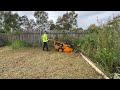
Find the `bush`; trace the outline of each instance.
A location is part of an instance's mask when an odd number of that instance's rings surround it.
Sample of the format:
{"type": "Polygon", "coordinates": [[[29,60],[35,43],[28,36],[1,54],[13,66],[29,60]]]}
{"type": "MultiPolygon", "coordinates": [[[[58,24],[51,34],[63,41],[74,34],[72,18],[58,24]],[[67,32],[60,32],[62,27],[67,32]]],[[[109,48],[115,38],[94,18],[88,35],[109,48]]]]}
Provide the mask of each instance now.
{"type": "Polygon", "coordinates": [[[27,43],[24,41],[16,40],[12,42],[11,41],[10,46],[15,49],[20,48],[27,47],[31,45],[27,43]]]}
{"type": "Polygon", "coordinates": [[[58,41],[64,42],[64,43],[69,45],[74,49],[75,48],[75,44],[73,43],[75,43],[74,38],[67,34],[65,34],[57,40],[60,40],[58,41]]]}
{"type": "Polygon", "coordinates": [[[6,33],[6,31],[2,29],[0,29],[0,33],[6,33]]]}
{"type": "Polygon", "coordinates": [[[92,60],[97,63],[98,63],[103,66],[105,70],[110,72],[111,73],[116,72],[116,67],[119,66],[120,68],[120,36],[119,31],[118,29],[120,28],[115,28],[114,24],[112,27],[102,27],[102,26],[98,28],[99,27],[96,27],[92,28],[92,31],[90,27],[88,30],[89,30],[89,33],[83,36],[82,37],[75,40],[73,41],[81,44],[79,45],[78,45],[75,43],[74,43],[76,48],[80,48],[77,50],[83,50],[86,55],[92,60]]]}

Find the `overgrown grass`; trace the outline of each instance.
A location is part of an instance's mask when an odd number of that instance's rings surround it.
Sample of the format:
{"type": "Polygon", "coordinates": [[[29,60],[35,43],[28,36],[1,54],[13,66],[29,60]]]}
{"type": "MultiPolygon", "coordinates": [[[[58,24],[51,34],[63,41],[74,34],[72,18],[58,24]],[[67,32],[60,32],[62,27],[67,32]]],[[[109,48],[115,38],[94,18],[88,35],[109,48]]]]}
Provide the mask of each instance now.
{"type": "Polygon", "coordinates": [[[14,49],[22,48],[27,47],[31,46],[29,45],[31,44],[24,42],[26,41],[16,40],[15,41],[9,42],[8,45],[14,49]]]}
{"type": "MultiPolygon", "coordinates": [[[[98,26],[96,26],[92,28],[88,28],[89,32],[89,33],[85,35],[80,38],[74,39],[75,44],[78,51],[82,51],[83,52],[92,60],[97,63],[98,63],[103,66],[105,70],[109,71],[110,73],[117,72],[116,67],[120,67],[120,32],[119,34],[120,30],[118,27],[120,26],[115,26],[113,23],[111,27],[110,27],[106,24],[107,25],[96,27],[98,26]]],[[[115,20],[111,20],[111,22],[113,21],[115,20]]],[[[116,22],[117,24],[119,23],[117,22],[116,22]]]]}
{"type": "Polygon", "coordinates": [[[73,37],[68,34],[64,34],[61,38],[58,39],[66,44],[70,45],[74,50],[74,52],[78,52],[80,47],[78,46],[80,45],[79,42],[80,44],[79,38],[77,38],[73,37]]]}
{"type": "Polygon", "coordinates": [[[89,32],[83,36],[82,36],[78,38],[72,38],[69,36],[63,37],[63,40],[64,42],[69,44],[73,46],[75,52],[81,51],[83,53],[96,63],[105,68],[104,69],[104,70],[109,72],[111,73],[118,72],[116,68],[116,67],[120,67],[120,25],[119,27],[120,16],[119,16],[115,18],[112,19],[114,20],[109,20],[108,22],[103,25],[99,26],[91,25],[88,29],[89,32]],[[110,25],[109,27],[109,23],[111,23],[110,25]]]}

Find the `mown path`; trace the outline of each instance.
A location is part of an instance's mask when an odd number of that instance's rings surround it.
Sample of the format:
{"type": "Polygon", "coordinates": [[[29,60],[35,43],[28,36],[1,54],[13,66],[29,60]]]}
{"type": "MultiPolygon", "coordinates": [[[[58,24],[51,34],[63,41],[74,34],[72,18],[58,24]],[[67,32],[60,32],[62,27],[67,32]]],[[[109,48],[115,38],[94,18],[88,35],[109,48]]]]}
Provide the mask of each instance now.
{"type": "Polygon", "coordinates": [[[56,52],[54,49],[48,52],[46,51],[42,51],[42,49],[40,48],[31,48],[17,49],[13,49],[15,50],[8,48],[10,47],[1,47],[0,50],[0,79],[7,79],[5,78],[14,79],[101,79],[102,77],[87,63],[86,62],[80,55],[79,57],[79,53],[72,53],[56,52]]]}

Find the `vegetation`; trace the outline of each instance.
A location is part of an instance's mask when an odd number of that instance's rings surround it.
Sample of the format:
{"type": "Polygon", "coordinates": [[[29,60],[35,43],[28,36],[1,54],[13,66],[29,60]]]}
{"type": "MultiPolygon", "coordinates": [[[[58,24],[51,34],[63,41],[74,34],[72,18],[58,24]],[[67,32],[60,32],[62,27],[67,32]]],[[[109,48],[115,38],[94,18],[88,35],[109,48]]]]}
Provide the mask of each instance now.
{"type": "Polygon", "coordinates": [[[89,64],[84,61],[82,57],[75,57],[79,55],[76,53],[63,53],[55,52],[54,49],[52,51],[48,52],[44,52],[43,53],[42,48],[33,48],[33,47],[21,49],[12,49],[8,47],[1,47],[0,50],[0,79],[103,79],[103,77],[92,68],[89,64]]]}
{"type": "MultiPolygon", "coordinates": [[[[105,23],[101,25],[97,26],[94,24],[90,25],[87,30],[88,32],[88,34],[84,34],[84,35],[78,38],[74,38],[70,36],[67,32],[75,31],[76,33],[79,29],[79,31],[85,31],[81,28],[78,28],[77,25],[77,20],[78,14],[75,13],[75,11],[70,11],[65,13],[62,17],[58,17],[57,22],[54,24],[53,20],[49,20],[48,13],[44,11],[36,11],[34,12],[34,16],[36,19],[36,21],[33,20],[35,19],[31,19],[29,20],[27,16],[20,16],[16,13],[12,13],[11,11],[0,11],[0,33],[7,33],[16,34],[20,34],[21,31],[29,31],[38,30],[42,31],[46,29],[55,30],[60,30],[64,32],[65,33],[62,37],[58,38],[58,36],[56,33],[55,39],[58,39],[63,42],[72,46],[73,47],[75,52],[81,52],[88,56],[88,57],[96,63],[97,63],[103,66],[105,70],[111,72],[111,73],[116,72],[117,72],[117,67],[120,67],[120,16],[117,16],[112,19],[109,20],[105,23]]],[[[23,41],[17,40],[14,41],[10,43],[10,45],[13,48],[19,48],[29,46],[29,44],[23,41]]]]}
{"type": "Polygon", "coordinates": [[[14,41],[13,41],[9,43],[10,47],[12,47],[14,49],[22,48],[30,46],[30,44],[29,44],[24,41],[16,40],[14,41]]]}
{"type": "Polygon", "coordinates": [[[75,13],[75,11],[69,11],[71,12],[66,12],[65,15],[64,13],[62,17],[59,16],[56,23],[56,29],[59,30],[63,30],[61,31],[68,30],[69,31],[74,30],[72,29],[77,27],[77,20],[78,14],[75,13]]]}
{"type": "Polygon", "coordinates": [[[80,51],[82,52],[90,58],[95,62],[103,66],[105,70],[110,72],[112,72],[110,73],[117,72],[116,68],[119,67],[120,67],[120,29],[119,24],[120,16],[118,16],[114,18],[111,20],[107,20],[109,21],[105,24],[100,26],[91,25],[88,29],[89,33],[84,35],[79,38],[75,38],[72,42],[73,45],[76,51],[80,51]]]}
{"type": "Polygon", "coordinates": [[[20,21],[20,18],[18,14],[16,13],[13,14],[11,11],[0,11],[0,32],[5,32],[3,33],[7,32],[16,31],[20,30],[20,23],[19,25],[20,21]]]}

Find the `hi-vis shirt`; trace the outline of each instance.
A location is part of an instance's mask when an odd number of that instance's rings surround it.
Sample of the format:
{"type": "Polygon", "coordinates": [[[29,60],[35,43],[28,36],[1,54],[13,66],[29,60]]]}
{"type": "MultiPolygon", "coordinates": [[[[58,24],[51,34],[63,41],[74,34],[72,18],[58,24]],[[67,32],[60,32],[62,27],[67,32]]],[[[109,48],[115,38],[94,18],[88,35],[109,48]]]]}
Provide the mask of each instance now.
{"type": "Polygon", "coordinates": [[[42,40],[43,42],[47,42],[48,40],[47,34],[43,34],[42,36],[42,40]]]}

